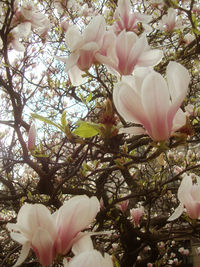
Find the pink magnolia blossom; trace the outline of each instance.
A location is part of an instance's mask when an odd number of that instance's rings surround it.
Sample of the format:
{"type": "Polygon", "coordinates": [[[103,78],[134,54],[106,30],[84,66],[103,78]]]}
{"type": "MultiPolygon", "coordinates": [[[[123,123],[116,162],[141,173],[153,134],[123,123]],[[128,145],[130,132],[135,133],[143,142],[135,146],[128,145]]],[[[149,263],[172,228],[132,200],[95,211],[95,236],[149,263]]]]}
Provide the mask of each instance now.
{"type": "Polygon", "coordinates": [[[151,27],[147,24],[151,19],[151,16],[137,12],[131,12],[131,4],[130,0],[118,0],[118,6],[115,12],[114,16],[115,22],[113,26],[114,32],[117,34],[124,30],[129,31],[136,32],[137,34],[138,30],[138,24],[139,22],[143,23],[143,26],[148,32],[151,31],[151,27]]]}
{"type": "Polygon", "coordinates": [[[71,52],[70,56],[66,59],[62,59],[66,64],[65,71],[68,72],[70,78],[73,85],[80,85],[84,81],[81,77],[85,70],[88,70],[96,61],[96,57],[95,59],[96,54],[102,46],[103,38],[105,32],[106,26],[103,16],[99,15],[99,16],[94,17],[91,21],[87,26],[82,34],[80,32],[76,25],[70,26],[69,27],[66,33],[66,43],[69,48],[71,52]]]}
{"type": "Polygon", "coordinates": [[[27,146],[29,150],[31,150],[35,148],[36,136],[36,128],[34,123],[32,124],[31,124],[28,135],[28,144],[27,146]]]}
{"type": "Polygon", "coordinates": [[[44,266],[48,266],[54,260],[56,253],[54,244],[57,236],[55,224],[52,216],[50,212],[44,205],[38,204],[24,204],[20,210],[17,217],[17,224],[9,223],[8,222],[7,227],[11,232],[11,238],[16,241],[22,244],[22,250],[18,260],[14,266],[18,266],[23,263],[28,255],[30,248],[32,248],[37,256],[40,263],[44,266]]]}
{"type": "Polygon", "coordinates": [[[95,218],[100,209],[100,204],[97,198],[95,197],[88,198],[87,196],[76,196],[67,201],[57,212],[53,214],[55,220],[57,232],[56,247],[57,253],[65,255],[68,252],[75,241],[76,236],[90,224],[95,218]]]}
{"type": "Polygon", "coordinates": [[[129,204],[129,200],[127,200],[129,199],[125,200],[119,203],[119,207],[122,212],[124,213],[127,209],[129,204]]]}
{"type": "Polygon", "coordinates": [[[183,212],[185,207],[188,215],[191,219],[198,219],[200,216],[200,177],[197,177],[197,183],[193,184],[191,175],[189,176],[185,174],[185,175],[179,187],[178,192],[178,198],[180,202],[179,206],[176,209],[173,214],[169,217],[168,221],[172,221],[178,218],[183,212]]]}
{"type": "Polygon", "coordinates": [[[179,28],[182,26],[181,21],[177,19],[177,14],[175,9],[171,8],[169,8],[168,11],[168,13],[162,17],[162,19],[160,23],[160,28],[166,31],[173,31],[174,29],[179,28]]]}
{"type": "Polygon", "coordinates": [[[134,208],[130,210],[130,214],[132,218],[132,220],[135,226],[137,227],[139,224],[140,220],[144,213],[144,207],[140,207],[138,208],[134,208]]]}
{"type": "Polygon", "coordinates": [[[37,8],[33,3],[29,2],[27,3],[21,7],[21,14],[24,18],[25,20],[30,22],[32,26],[32,28],[36,29],[40,28],[41,29],[39,30],[48,28],[50,26],[50,22],[48,18],[38,10],[37,9],[37,8]]]}
{"type": "Polygon", "coordinates": [[[161,50],[156,49],[152,50],[149,46],[145,35],[138,37],[135,33],[131,32],[127,32],[124,30],[117,36],[113,36],[111,33],[105,36],[104,43],[102,49],[98,52],[96,57],[98,61],[107,65],[116,71],[121,75],[131,75],[136,66],[145,67],[149,66],[153,66],[159,63],[162,58],[163,54],[161,50]],[[106,53],[102,51],[106,43],[107,45],[108,43],[106,53]],[[106,36],[110,40],[108,41],[106,40],[106,36]]]}
{"type": "Polygon", "coordinates": [[[28,37],[31,31],[31,23],[29,22],[24,22],[16,26],[10,33],[10,37],[9,35],[11,46],[12,44],[13,49],[17,50],[15,51],[23,52],[25,51],[25,47],[20,41],[20,39],[28,37]]]}
{"type": "Polygon", "coordinates": [[[20,52],[24,52],[25,48],[20,39],[23,39],[28,37],[31,32],[31,30],[35,29],[40,36],[44,38],[47,34],[51,26],[49,19],[43,14],[39,11],[33,3],[29,2],[25,4],[20,8],[20,9],[16,7],[15,13],[12,20],[12,25],[14,28],[10,33],[10,40],[9,40],[12,46],[15,50],[20,52]]]}
{"type": "MultiPolygon", "coordinates": [[[[182,110],[179,108],[183,101],[187,93],[189,81],[190,80],[188,71],[181,65],[175,62],[170,62],[167,67],[167,84],[163,77],[158,73],[152,70],[146,69],[136,69],[133,76],[126,76],[122,77],[122,81],[116,84],[114,88],[113,97],[114,103],[120,115],[125,119],[130,122],[142,124],[151,138],[156,141],[163,141],[168,139],[173,132],[185,125],[186,121],[186,117],[182,110]]],[[[124,130],[126,132],[135,134],[135,127],[131,127],[124,130]]],[[[144,133],[143,129],[140,130],[136,129],[136,134],[144,133]]]]}
{"type": "Polygon", "coordinates": [[[52,263],[57,254],[66,254],[77,240],[78,234],[90,224],[94,219],[100,208],[99,200],[95,197],[90,198],[84,195],[85,196],[77,196],[70,199],[53,214],[42,204],[27,204],[23,205],[18,214],[16,224],[10,223],[7,224],[7,229],[11,231],[11,238],[23,245],[19,259],[14,266],[18,266],[25,260],[28,255],[30,248],[34,251],[39,261],[43,266],[47,266],[52,263]]]}

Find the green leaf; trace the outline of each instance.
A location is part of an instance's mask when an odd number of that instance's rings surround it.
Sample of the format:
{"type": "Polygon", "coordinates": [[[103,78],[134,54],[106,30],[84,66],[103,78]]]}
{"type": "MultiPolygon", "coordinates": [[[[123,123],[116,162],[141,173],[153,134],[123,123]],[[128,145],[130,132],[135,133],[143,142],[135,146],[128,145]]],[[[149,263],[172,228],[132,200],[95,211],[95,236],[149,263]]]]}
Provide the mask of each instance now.
{"type": "Polygon", "coordinates": [[[90,92],[90,93],[86,99],[86,103],[90,102],[92,98],[92,92],[90,92]]]}
{"type": "Polygon", "coordinates": [[[73,133],[79,136],[79,137],[88,138],[95,136],[100,133],[100,125],[98,124],[93,123],[89,122],[79,121],[79,123],[78,121],[79,127],[74,130],[73,133]]]}
{"type": "Polygon", "coordinates": [[[61,123],[64,129],[66,127],[68,123],[67,124],[66,115],[67,112],[65,111],[63,111],[61,118],[61,123]]]}
{"type": "Polygon", "coordinates": [[[56,127],[62,131],[63,131],[63,127],[59,124],[57,124],[46,118],[42,116],[35,113],[33,113],[30,115],[34,118],[44,122],[48,124],[52,125],[56,127]]]}

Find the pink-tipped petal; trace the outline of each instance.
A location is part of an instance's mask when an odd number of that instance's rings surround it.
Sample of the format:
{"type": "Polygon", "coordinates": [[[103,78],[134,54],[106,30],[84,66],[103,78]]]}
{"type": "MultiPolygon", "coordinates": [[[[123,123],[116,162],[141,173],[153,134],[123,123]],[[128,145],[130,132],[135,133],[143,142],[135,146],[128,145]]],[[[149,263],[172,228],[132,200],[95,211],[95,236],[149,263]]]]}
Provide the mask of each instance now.
{"type": "Polygon", "coordinates": [[[28,144],[27,146],[29,150],[31,150],[35,148],[36,138],[36,128],[34,123],[32,124],[31,124],[28,135],[28,144]]]}
{"type": "MultiPolygon", "coordinates": [[[[113,93],[113,100],[116,108],[122,117],[128,121],[133,122],[145,123],[146,119],[142,105],[140,95],[135,92],[127,83],[122,82],[115,85],[113,93]]],[[[134,84],[134,80],[133,78],[133,82],[134,84]]]]}
{"type": "Polygon", "coordinates": [[[167,117],[168,111],[170,105],[170,101],[169,92],[165,81],[162,76],[158,73],[152,71],[145,79],[142,86],[142,104],[144,108],[145,112],[147,118],[150,123],[150,128],[145,126],[146,129],[150,135],[154,140],[159,141],[165,140],[169,138],[171,130],[170,125],[168,125],[167,117]]]}
{"type": "Polygon", "coordinates": [[[54,246],[54,241],[47,230],[40,227],[39,226],[33,237],[31,245],[36,254],[38,258],[40,263],[44,266],[49,266],[52,262],[54,260],[55,254],[53,246],[54,246]]]}
{"type": "Polygon", "coordinates": [[[97,15],[99,16],[94,17],[90,22],[86,28],[83,35],[85,41],[90,42],[94,41],[100,44],[101,44],[103,40],[102,36],[103,37],[106,27],[106,25],[104,17],[101,15],[97,15]]]}
{"type": "Polygon", "coordinates": [[[87,227],[95,218],[100,209],[100,203],[96,197],[92,197],[90,198],[84,195],[85,196],[77,196],[72,198],[65,203],[59,210],[56,215],[56,222],[58,230],[57,251],[64,254],[70,249],[72,240],[79,232],[87,227]]]}

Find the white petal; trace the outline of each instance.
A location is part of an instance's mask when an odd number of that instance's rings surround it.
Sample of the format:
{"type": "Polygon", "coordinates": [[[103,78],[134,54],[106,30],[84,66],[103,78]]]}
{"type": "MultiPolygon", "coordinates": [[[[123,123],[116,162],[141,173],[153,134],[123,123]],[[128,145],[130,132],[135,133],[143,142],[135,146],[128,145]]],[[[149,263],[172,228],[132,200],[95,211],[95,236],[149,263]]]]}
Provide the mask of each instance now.
{"type": "Polygon", "coordinates": [[[185,174],[183,179],[182,180],[178,190],[178,194],[177,194],[179,201],[183,203],[184,204],[185,197],[187,197],[188,195],[188,198],[190,194],[190,190],[192,187],[192,180],[191,176],[189,176],[186,174],[185,174]]]}
{"type": "Polygon", "coordinates": [[[91,239],[90,234],[79,233],[77,238],[78,238],[76,242],[73,244],[72,251],[75,255],[79,254],[85,251],[89,251],[94,249],[93,244],[91,239]]]}
{"type": "Polygon", "coordinates": [[[65,35],[65,41],[70,50],[73,51],[77,49],[81,46],[83,41],[82,42],[82,37],[77,26],[75,25],[71,26],[70,26],[67,31],[65,35]]]}
{"type": "Polygon", "coordinates": [[[168,221],[172,221],[176,219],[181,216],[182,212],[183,214],[184,206],[181,204],[179,204],[179,205],[175,210],[173,214],[168,218],[168,221]]]}
{"type": "Polygon", "coordinates": [[[173,124],[172,131],[174,132],[176,131],[182,127],[186,124],[186,114],[181,110],[183,109],[178,109],[178,110],[173,120],[173,124]]]}
{"type": "Polygon", "coordinates": [[[163,52],[161,50],[155,49],[153,50],[144,51],[141,55],[138,60],[137,65],[145,67],[152,66],[153,66],[159,63],[161,60],[163,56],[163,52]]]}
{"type": "Polygon", "coordinates": [[[174,113],[178,110],[184,99],[187,93],[190,79],[189,73],[185,67],[184,67],[180,64],[176,62],[170,62],[167,67],[167,78],[169,90],[171,96],[172,104],[170,112],[171,115],[169,116],[174,116],[174,113]]]}
{"type": "Polygon", "coordinates": [[[19,52],[24,52],[25,50],[25,49],[24,45],[20,42],[19,41],[17,38],[15,39],[11,42],[12,44],[13,49],[14,49],[19,52]]]}
{"type": "Polygon", "coordinates": [[[26,38],[29,34],[31,31],[31,23],[29,22],[26,22],[22,23],[17,26],[19,34],[21,38],[26,38]]]}
{"type": "Polygon", "coordinates": [[[68,69],[68,74],[72,85],[74,86],[78,86],[86,82],[87,81],[87,77],[83,77],[83,75],[86,73],[82,71],[75,65],[76,66],[73,66],[69,71],[68,69]]]}
{"type": "Polygon", "coordinates": [[[134,80],[132,76],[133,82],[131,88],[127,83],[123,82],[118,83],[114,86],[113,95],[113,99],[115,106],[117,110],[124,119],[131,122],[137,122],[142,124],[142,123],[145,119],[144,109],[143,108],[140,95],[133,89],[138,89],[134,87],[134,80]]]}
{"type": "Polygon", "coordinates": [[[29,241],[24,235],[19,233],[13,232],[11,232],[10,235],[13,240],[21,244],[22,245],[23,245],[27,242],[29,241]]]}
{"type": "Polygon", "coordinates": [[[24,244],[21,251],[20,255],[17,261],[13,267],[15,267],[19,266],[24,262],[27,257],[29,253],[30,247],[30,242],[28,242],[24,244]]]}
{"type": "Polygon", "coordinates": [[[119,129],[119,133],[123,133],[137,135],[146,134],[146,131],[141,127],[129,127],[127,128],[121,128],[119,129]]]}

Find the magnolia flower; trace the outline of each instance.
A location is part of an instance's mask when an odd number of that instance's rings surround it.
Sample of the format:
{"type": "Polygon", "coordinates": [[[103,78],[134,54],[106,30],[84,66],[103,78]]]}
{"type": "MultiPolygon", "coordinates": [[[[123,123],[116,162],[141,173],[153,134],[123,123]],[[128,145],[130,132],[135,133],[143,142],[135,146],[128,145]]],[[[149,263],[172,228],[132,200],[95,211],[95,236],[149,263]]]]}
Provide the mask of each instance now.
{"type": "Polygon", "coordinates": [[[143,35],[139,38],[135,33],[131,32],[127,32],[124,30],[116,37],[111,38],[111,33],[106,37],[110,39],[109,42],[104,41],[104,44],[109,43],[106,53],[101,51],[98,52],[96,57],[98,61],[107,65],[118,72],[121,75],[131,75],[136,66],[145,67],[149,66],[153,66],[159,63],[163,55],[162,51],[157,49],[151,50],[149,46],[145,35],[143,35]]]}
{"type": "Polygon", "coordinates": [[[134,208],[130,210],[130,214],[133,222],[136,227],[139,225],[139,222],[144,213],[144,207],[140,207],[138,208],[134,208]]]}
{"type": "Polygon", "coordinates": [[[138,30],[138,23],[140,22],[144,23],[143,24],[144,29],[148,32],[151,31],[151,27],[147,24],[151,20],[151,16],[137,12],[131,12],[131,4],[130,0],[118,0],[118,6],[115,12],[114,16],[115,22],[113,26],[114,32],[117,34],[124,30],[129,31],[137,32],[138,30]]]}
{"type": "Polygon", "coordinates": [[[171,8],[169,8],[168,11],[167,15],[165,15],[163,16],[159,26],[160,28],[166,31],[172,31],[177,28],[180,28],[182,25],[180,20],[177,20],[177,14],[175,9],[171,8]]]}
{"type": "Polygon", "coordinates": [[[50,25],[50,21],[49,20],[45,15],[38,11],[36,6],[33,3],[29,2],[27,3],[21,7],[21,14],[27,21],[31,22],[32,27],[35,28],[45,28],[49,26],[50,25]]]}
{"type": "Polygon", "coordinates": [[[89,226],[89,225],[95,218],[100,209],[100,203],[96,197],[92,197],[90,198],[86,196],[76,196],[67,201],[58,211],[53,214],[55,220],[57,232],[56,247],[57,253],[65,255],[70,249],[75,241],[76,236],[84,229],[89,226]]]}
{"type": "Polygon", "coordinates": [[[20,210],[17,217],[17,223],[15,224],[8,223],[7,228],[11,231],[11,238],[23,245],[21,254],[15,266],[19,266],[24,261],[28,255],[30,248],[32,248],[36,255],[39,261],[43,266],[47,266],[52,263],[57,254],[66,254],[77,240],[78,234],[92,222],[100,208],[99,200],[96,197],[76,196],[67,201],[64,205],[60,207],[58,211],[51,215],[49,210],[44,205],[38,204],[25,204],[20,210]]]}
{"type": "Polygon", "coordinates": [[[13,29],[10,33],[11,44],[12,46],[16,51],[23,52],[25,51],[25,47],[24,46],[20,41],[20,39],[25,38],[27,38],[31,31],[31,23],[29,22],[25,22],[21,23],[13,29]]]}
{"type": "Polygon", "coordinates": [[[29,150],[31,150],[35,148],[36,136],[36,128],[34,123],[32,124],[31,124],[28,135],[28,144],[27,146],[29,150]]]}
{"type": "Polygon", "coordinates": [[[93,248],[93,245],[91,240],[89,236],[86,235],[82,237],[84,238],[80,238],[75,244],[72,248],[72,250],[75,255],[70,261],[64,260],[64,267],[112,267],[114,266],[110,257],[107,253],[104,253],[104,256],[99,252],[93,248]]]}
{"type": "Polygon", "coordinates": [[[28,2],[19,9],[17,7],[16,9],[11,23],[14,28],[10,33],[10,42],[12,46],[15,50],[20,52],[24,52],[25,48],[23,44],[20,41],[20,39],[25,38],[27,38],[31,31],[33,29],[37,30],[37,33],[43,38],[46,36],[51,26],[49,19],[43,14],[39,12],[32,2],[28,2]]]}
{"type": "MultiPolygon", "coordinates": [[[[120,115],[125,119],[130,122],[142,124],[151,138],[156,141],[163,141],[168,139],[173,132],[185,125],[186,121],[186,117],[182,110],[179,108],[183,101],[187,93],[189,81],[190,80],[188,71],[181,65],[175,62],[170,62],[167,67],[167,84],[163,77],[158,73],[152,70],[146,68],[142,69],[136,69],[133,76],[128,76],[122,77],[122,81],[116,84],[114,88],[113,97],[114,103],[120,115]]],[[[124,130],[124,132],[138,134],[144,133],[144,130],[132,127],[124,130]]]]}
{"type": "Polygon", "coordinates": [[[179,187],[178,192],[178,198],[180,202],[179,206],[176,209],[173,214],[169,217],[168,221],[172,221],[178,218],[183,212],[185,207],[188,215],[191,219],[198,219],[200,216],[200,177],[196,177],[198,183],[194,184],[193,184],[191,175],[189,176],[185,174],[185,175],[179,187]]]}
{"type": "Polygon", "coordinates": [[[32,248],[38,258],[39,262],[44,266],[48,266],[54,260],[56,253],[54,244],[56,239],[57,234],[55,224],[52,216],[49,211],[44,205],[38,204],[26,204],[21,207],[17,217],[17,224],[9,223],[8,222],[7,227],[11,232],[11,238],[21,244],[22,244],[22,250],[17,262],[14,266],[18,266],[23,263],[28,255],[30,248],[32,248]]]}
{"type": "Polygon", "coordinates": [[[126,212],[127,209],[129,204],[129,200],[127,199],[128,200],[121,201],[117,206],[118,208],[119,206],[119,208],[123,213],[126,212]]]}
{"type": "Polygon", "coordinates": [[[80,31],[76,25],[70,26],[69,27],[66,33],[65,41],[72,53],[70,55],[67,59],[62,59],[66,64],[65,71],[68,72],[70,78],[73,85],[80,85],[84,81],[81,76],[84,72],[84,71],[89,69],[96,60],[95,56],[97,52],[101,48],[106,25],[103,16],[100,15],[93,18],[81,35],[80,31]]]}

